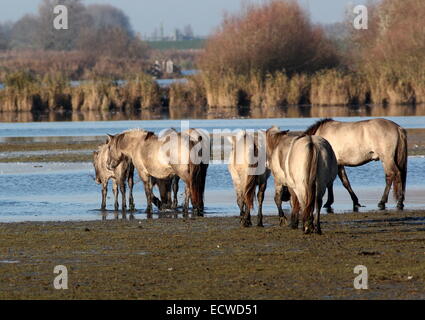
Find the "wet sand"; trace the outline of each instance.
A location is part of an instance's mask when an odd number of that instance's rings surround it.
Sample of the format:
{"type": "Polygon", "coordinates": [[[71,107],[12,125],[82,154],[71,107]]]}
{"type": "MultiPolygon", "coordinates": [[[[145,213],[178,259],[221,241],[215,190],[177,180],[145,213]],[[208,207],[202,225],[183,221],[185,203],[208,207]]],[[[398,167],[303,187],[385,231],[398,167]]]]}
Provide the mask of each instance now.
{"type": "Polygon", "coordinates": [[[303,235],[301,231],[278,226],[278,219],[274,216],[265,218],[265,228],[241,228],[237,217],[221,218],[168,219],[133,221],[68,222],[0,224],[0,299],[425,299],[425,211],[411,212],[377,212],[324,216],[322,224],[324,235],[303,235]],[[55,265],[66,265],[69,273],[69,289],[60,291],[53,288],[55,265]],[[369,290],[357,290],[353,289],[354,269],[358,265],[367,266],[369,275],[369,290]]]}

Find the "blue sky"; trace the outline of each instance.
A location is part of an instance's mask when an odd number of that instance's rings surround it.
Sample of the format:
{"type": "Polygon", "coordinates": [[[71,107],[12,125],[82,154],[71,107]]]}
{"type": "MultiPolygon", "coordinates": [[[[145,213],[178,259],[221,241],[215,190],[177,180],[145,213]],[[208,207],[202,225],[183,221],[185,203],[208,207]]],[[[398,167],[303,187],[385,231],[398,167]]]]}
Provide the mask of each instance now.
{"type": "MultiPolygon", "coordinates": [[[[165,34],[171,33],[176,27],[180,28],[187,24],[191,24],[196,34],[205,35],[211,33],[220,22],[225,11],[230,12],[235,12],[241,7],[242,0],[82,0],[87,4],[99,3],[110,4],[120,8],[129,16],[135,31],[143,34],[149,34],[163,22],[165,34]]],[[[297,0],[308,8],[311,14],[313,21],[317,22],[328,23],[336,22],[343,19],[345,10],[349,4],[361,4],[367,2],[364,0],[297,0]]],[[[0,21],[16,20],[28,13],[36,13],[40,0],[0,0],[2,4],[0,12],[0,21]]],[[[260,2],[263,0],[251,0],[251,2],[260,2]]]]}

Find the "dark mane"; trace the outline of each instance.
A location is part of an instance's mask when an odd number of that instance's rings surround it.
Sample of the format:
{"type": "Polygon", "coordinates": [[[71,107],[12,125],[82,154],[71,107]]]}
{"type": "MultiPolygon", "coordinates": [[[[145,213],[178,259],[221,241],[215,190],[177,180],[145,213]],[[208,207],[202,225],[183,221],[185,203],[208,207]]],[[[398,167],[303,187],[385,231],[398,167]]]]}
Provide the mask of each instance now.
{"type": "Polygon", "coordinates": [[[305,131],[304,132],[305,135],[314,135],[322,125],[328,122],[334,121],[334,120],[330,118],[326,118],[318,121],[314,124],[312,125],[305,131]]]}

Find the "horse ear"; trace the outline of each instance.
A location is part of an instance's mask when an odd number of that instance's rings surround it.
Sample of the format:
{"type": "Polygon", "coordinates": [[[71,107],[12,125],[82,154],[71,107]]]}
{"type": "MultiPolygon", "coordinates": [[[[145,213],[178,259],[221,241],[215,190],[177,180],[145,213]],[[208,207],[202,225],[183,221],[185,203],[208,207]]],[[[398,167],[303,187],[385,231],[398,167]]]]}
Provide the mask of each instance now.
{"type": "Polygon", "coordinates": [[[114,137],[114,135],[107,134],[108,137],[107,138],[106,143],[108,144],[114,137]]]}
{"type": "Polygon", "coordinates": [[[154,132],[150,131],[149,130],[146,134],[145,139],[145,141],[152,137],[153,135],[154,137],[154,132]]]}
{"type": "Polygon", "coordinates": [[[275,125],[273,126],[266,131],[267,136],[268,135],[279,132],[281,130],[276,126],[275,125]]]}

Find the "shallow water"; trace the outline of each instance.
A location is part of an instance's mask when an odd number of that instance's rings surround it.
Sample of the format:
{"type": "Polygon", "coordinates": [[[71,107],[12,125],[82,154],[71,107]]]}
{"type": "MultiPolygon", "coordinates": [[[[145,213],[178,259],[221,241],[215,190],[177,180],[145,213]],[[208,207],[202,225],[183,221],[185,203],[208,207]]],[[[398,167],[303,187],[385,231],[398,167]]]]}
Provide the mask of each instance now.
{"type": "MultiPolygon", "coordinates": [[[[94,183],[94,171],[90,163],[6,163],[0,165],[0,184],[2,188],[0,195],[0,222],[68,220],[97,220],[102,218],[100,207],[101,196],[100,192],[101,187],[94,183]]],[[[231,178],[225,165],[211,165],[208,171],[205,200],[206,216],[217,216],[238,215],[239,211],[236,204],[231,178]]],[[[375,210],[384,188],[384,176],[382,167],[379,162],[373,162],[361,167],[347,169],[352,185],[362,204],[367,206],[362,211],[375,210]]],[[[406,209],[421,209],[425,207],[424,199],[425,191],[425,157],[409,157],[408,186],[406,201],[406,209]]],[[[335,195],[336,201],[334,207],[336,213],[341,213],[352,209],[351,201],[348,194],[342,186],[338,179],[335,184],[335,195]]],[[[142,183],[138,182],[135,186],[135,198],[137,210],[136,218],[145,218],[144,210],[146,203],[142,183]]],[[[273,179],[270,178],[264,205],[264,215],[275,215],[276,211],[273,199],[274,186],[273,179]]],[[[113,211],[113,194],[110,186],[108,197],[108,209],[113,211]]],[[[179,204],[182,200],[184,187],[181,182],[179,193],[179,204]]],[[[394,202],[391,198],[389,204],[390,210],[396,206],[394,202]]],[[[287,202],[284,206],[286,213],[289,209],[287,202]]],[[[109,218],[113,218],[114,213],[110,211],[109,218]]]]}
{"type": "Polygon", "coordinates": [[[0,112],[0,122],[45,122],[94,121],[113,121],[136,120],[161,120],[200,119],[241,119],[306,118],[347,117],[402,117],[425,116],[425,104],[414,106],[391,105],[387,106],[375,105],[353,106],[321,106],[295,105],[265,108],[253,107],[218,108],[196,107],[165,107],[159,108],[138,110],[116,111],[95,110],[89,111],[55,111],[39,113],[40,112],[0,112]]]}
{"type": "MultiPolygon", "coordinates": [[[[0,138],[11,137],[24,137],[79,136],[102,136],[108,134],[116,134],[128,129],[141,128],[158,132],[164,129],[172,127],[179,129],[184,125],[197,128],[202,128],[210,132],[214,129],[222,130],[225,129],[233,130],[238,129],[266,129],[274,125],[276,125],[283,129],[301,132],[321,118],[271,118],[269,119],[225,119],[203,120],[151,120],[129,121],[97,121],[75,122],[40,122],[18,123],[0,123],[0,138]]],[[[413,117],[384,117],[395,122],[405,128],[425,128],[425,116],[417,116],[413,117]]],[[[334,120],[345,121],[357,121],[371,119],[371,117],[335,117],[334,120]]]]}

